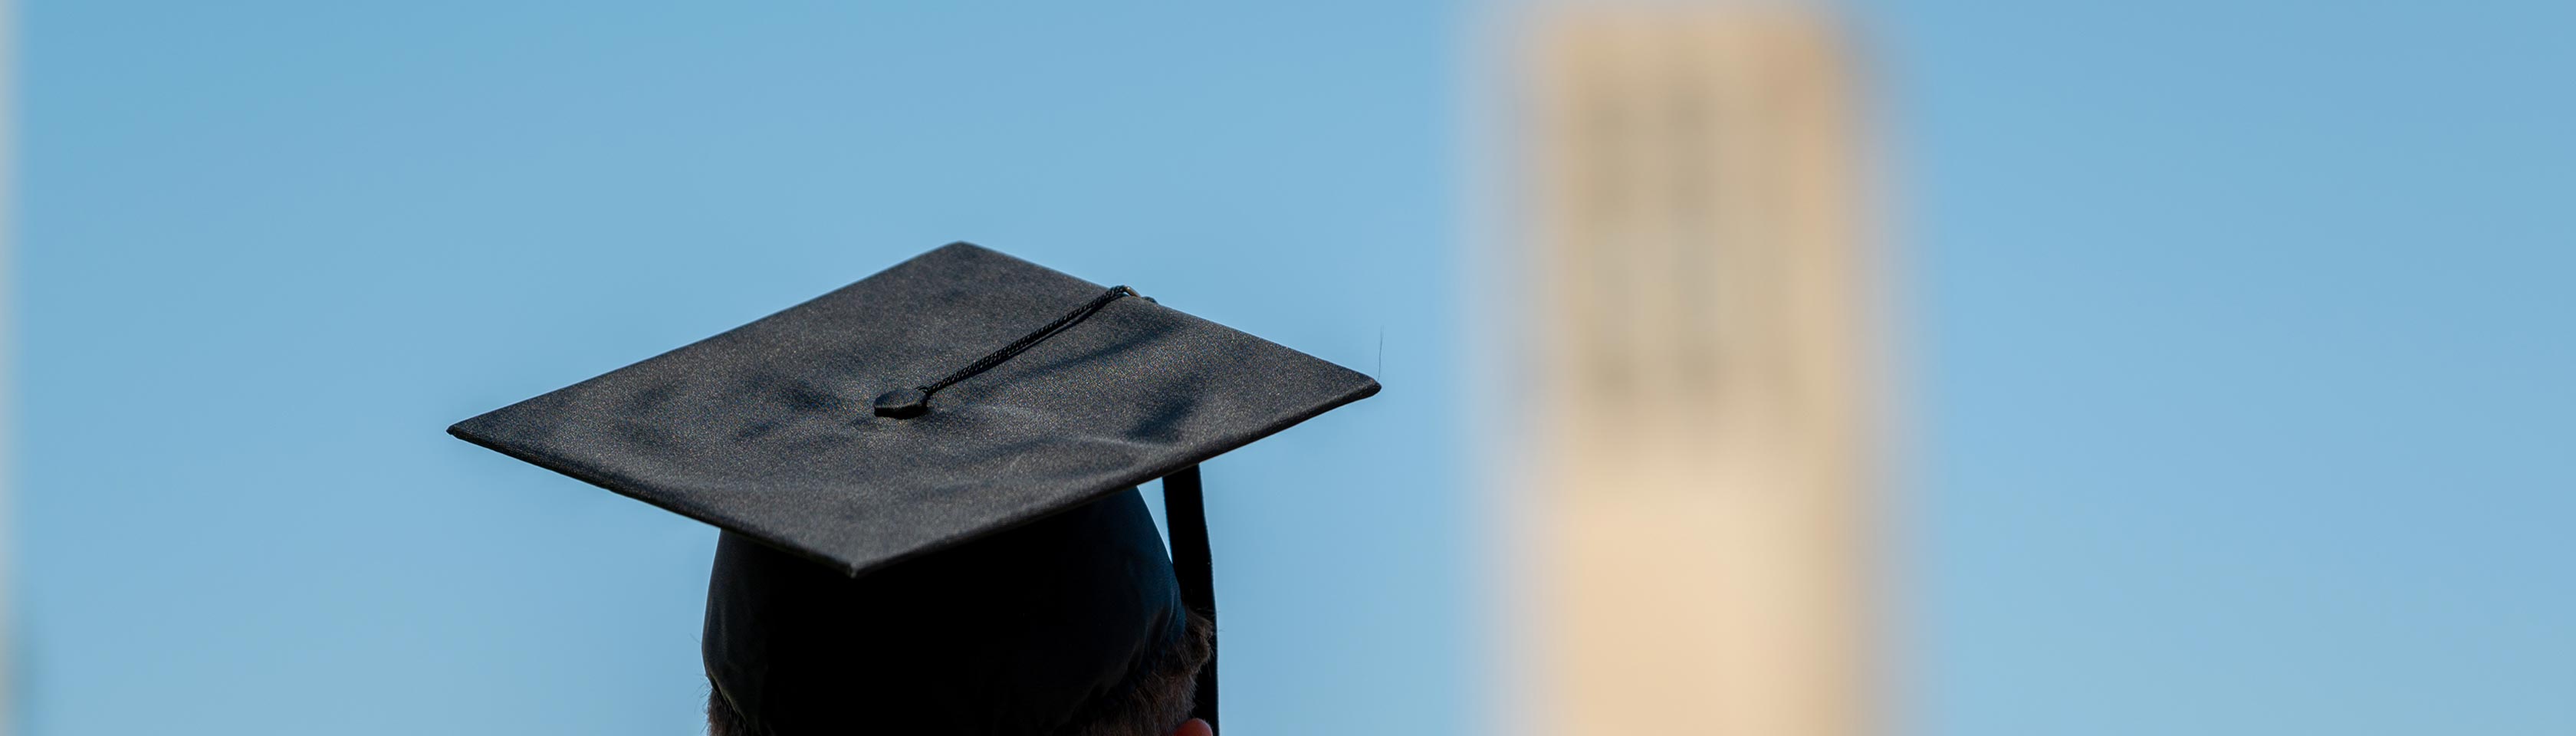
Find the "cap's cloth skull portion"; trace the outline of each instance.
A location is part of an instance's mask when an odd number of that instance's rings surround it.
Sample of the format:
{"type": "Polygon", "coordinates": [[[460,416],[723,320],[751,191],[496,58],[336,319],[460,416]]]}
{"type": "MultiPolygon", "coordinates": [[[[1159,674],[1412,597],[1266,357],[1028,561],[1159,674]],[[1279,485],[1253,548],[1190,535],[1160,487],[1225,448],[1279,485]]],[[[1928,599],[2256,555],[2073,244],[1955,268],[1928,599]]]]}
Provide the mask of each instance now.
{"type": "Polygon", "coordinates": [[[722,536],[712,574],[702,647],[709,678],[758,734],[859,734],[1056,734],[1083,705],[1111,692],[1130,672],[1179,644],[1188,623],[1162,542],[1139,494],[1133,489],[945,552],[884,567],[853,580],[826,567],[730,532],[722,536]]]}
{"type": "MultiPolygon", "coordinates": [[[[710,609],[709,668],[726,695],[767,721],[794,721],[782,713],[820,701],[808,694],[771,698],[788,674],[834,665],[889,678],[912,666],[860,642],[907,635],[927,646],[1069,637],[1102,651],[1025,650],[1070,669],[1008,665],[1015,678],[959,687],[960,696],[986,686],[992,712],[982,723],[1047,723],[1062,718],[1060,693],[1087,692],[1102,678],[1122,677],[1140,631],[1162,631],[1170,611],[1148,601],[1172,579],[1169,561],[1067,607],[913,619],[908,631],[857,631],[790,666],[769,661],[795,648],[787,633],[745,631],[732,620],[780,621],[779,632],[832,630],[830,606],[779,618],[776,589],[825,583],[783,562],[792,557],[838,575],[839,592],[811,591],[849,611],[901,595],[873,592],[905,575],[951,577],[955,589],[1104,582],[1041,572],[1053,565],[1106,565],[1143,540],[1123,518],[1134,486],[1181,470],[1378,391],[1378,383],[1361,374],[1144,299],[1114,299],[1000,363],[938,391],[925,412],[903,418],[876,415],[877,397],[957,372],[1102,295],[1105,287],[962,242],[940,248],[836,291],[694,344],[459,423],[449,430],[464,439],[725,529],[710,609]],[[1047,530],[1030,539],[1103,546],[1102,559],[1035,553],[1009,541],[1014,530],[1047,530]]],[[[999,663],[1002,652],[969,648],[965,656],[999,663]]],[[[934,733],[890,725],[883,733],[934,733]]]]}

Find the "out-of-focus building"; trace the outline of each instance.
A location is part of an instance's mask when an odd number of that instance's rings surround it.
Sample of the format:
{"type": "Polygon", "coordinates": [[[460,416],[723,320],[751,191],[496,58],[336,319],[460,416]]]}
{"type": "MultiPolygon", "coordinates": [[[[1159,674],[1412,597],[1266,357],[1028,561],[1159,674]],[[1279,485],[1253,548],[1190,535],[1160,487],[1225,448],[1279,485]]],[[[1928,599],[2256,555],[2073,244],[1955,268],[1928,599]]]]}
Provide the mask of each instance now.
{"type": "Polygon", "coordinates": [[[1519,247],[1497,274],[1501,329],[1509,375],[1497,383],[1500,478],[1516,488],[1507,586],[1516,602],[1508,722],[1524,734],[1838,736],[1878,731],[1873,572],[1876,378],[1871,306],[1877,302],[1853,61],[1832,15],[1812,6],[1587,5],[1535,12],[1517,27],[1508,139],[1517,176],[1504,212],[1519,247]]]}

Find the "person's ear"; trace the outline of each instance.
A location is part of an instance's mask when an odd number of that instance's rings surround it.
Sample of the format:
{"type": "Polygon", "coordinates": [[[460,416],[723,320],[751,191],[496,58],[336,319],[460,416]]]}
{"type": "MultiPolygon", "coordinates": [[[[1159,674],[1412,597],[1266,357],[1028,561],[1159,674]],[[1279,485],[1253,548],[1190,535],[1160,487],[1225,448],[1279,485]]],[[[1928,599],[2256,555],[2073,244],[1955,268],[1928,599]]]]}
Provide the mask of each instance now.
{"type": "Polygon", "coordinates": [[[1213,728],[1206,721],[1199,719],[1191,719],[1183,724],[1174,731],[1171,736],[1214,736],[1213,728]]]}

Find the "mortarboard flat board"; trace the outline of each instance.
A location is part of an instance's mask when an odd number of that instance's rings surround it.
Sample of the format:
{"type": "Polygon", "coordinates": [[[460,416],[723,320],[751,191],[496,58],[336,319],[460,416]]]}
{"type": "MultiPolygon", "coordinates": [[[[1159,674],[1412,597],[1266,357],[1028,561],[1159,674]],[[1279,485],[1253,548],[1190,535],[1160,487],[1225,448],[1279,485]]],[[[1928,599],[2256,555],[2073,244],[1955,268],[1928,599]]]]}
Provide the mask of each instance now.
{"type": "MultiPolygon", "coordinates": [[[[702,341],[459,423],[449,431],[462,439],[722,528],[729,543],[757,542],[732,556],[781,555],[856,579],[979,541],[1049,536],[1040,521],[1078,510],[1122,531],[1133,525],[1130,514],[1090,509],[1097,502],[1126,506],[1138,484],[1164,477],[1175,559],[1158,564],[1179,568],[1181,598],[1213,615],[1195,468],[1201,462],[1378,391],[1368,376],[1153,302],[968,243],[937,249],[833,292],[702,341]]],[[[720,554],[710,604],[710,669],[717,669],[717,618],[727,589],[727,554],[720,554]]],[[[1202,677],[1201,716],[1214,719],[1213,661],[1202,677]]]]}

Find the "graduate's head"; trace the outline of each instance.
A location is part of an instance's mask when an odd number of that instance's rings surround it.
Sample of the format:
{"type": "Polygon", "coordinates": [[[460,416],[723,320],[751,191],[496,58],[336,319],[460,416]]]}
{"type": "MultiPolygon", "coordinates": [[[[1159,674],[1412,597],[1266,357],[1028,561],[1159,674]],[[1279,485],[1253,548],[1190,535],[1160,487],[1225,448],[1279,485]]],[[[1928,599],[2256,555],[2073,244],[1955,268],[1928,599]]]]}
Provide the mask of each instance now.
{"type": "Polygon", "coordinates": [[[1194,652],[1209,627],[1192,628],[1192,610],[1214,616],[1216,598],[1197,465],[1380,390],[1370,377],[1164,305],[1123,286],[1106,287],[964,242],[939,248],[848,286],[721,334],[451,426],[455,436],[723,528],[708,603],[703,656],[728,725],[762,736],[837,733],[982,736],[1157,732],[1183,711],[1216,723],[1215,668],[1194,652]],[[1178,570],[1135,487],[1159,479],[1165,491],[1178,570]]]}
{"type": "Polygon", "coordinates": [[[1206,665],[1213,652],[1213,623],[1205,617],[1192,613],[1182,641],[1149,659],[1147,663],[1131,672],[1108,696],[1092,701],[1064,732],[1068,736],[1209,736],[1213,732],[1203,721],[1192,718],[1200,669],[1206,665]]]}
{"type": "Polygon", "coordinates": [[[888,565],[855,578],[740,535],[722,535],[711,582],[702,652],[711,684],[710,731],[721,736],[790,736],[851,733],[977,736],[1165,736],[1189,722],[1195,703],[1195,677],[1211,655],[1212,626],[1186,608],[1161,537],[1138,492],[1132,489],[998,533],[888,565]]]}
{"type": "MultiPolygon", "coordinates": [[[[1183,644],[1162,653],[1128,675],[1107,696],[1094,701],[1068,724],[1063,736],[1213,736],[1213,730],[1205,721],[1190,717],[1195,700],[1197,674],[1212,654],[1213,624],[1204,617],[1193,614],[1183,644]]],[[[711,691],[707,708],[710,736],[751,736],[755,733],[729,702],[711,691]]]]}

